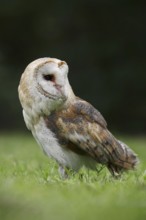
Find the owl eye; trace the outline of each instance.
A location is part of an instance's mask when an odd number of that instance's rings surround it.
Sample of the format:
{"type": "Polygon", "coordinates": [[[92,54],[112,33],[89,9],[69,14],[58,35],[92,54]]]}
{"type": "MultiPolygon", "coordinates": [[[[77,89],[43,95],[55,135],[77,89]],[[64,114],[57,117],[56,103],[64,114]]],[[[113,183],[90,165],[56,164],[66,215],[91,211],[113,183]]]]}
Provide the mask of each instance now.
{"type": "Polygon", "coordinates": [[[50,81],[54,82],[55,80],[55,78],[53,74],[47,74],[49,75],[44,75],[43,77],[46,81],[50,81]]]}

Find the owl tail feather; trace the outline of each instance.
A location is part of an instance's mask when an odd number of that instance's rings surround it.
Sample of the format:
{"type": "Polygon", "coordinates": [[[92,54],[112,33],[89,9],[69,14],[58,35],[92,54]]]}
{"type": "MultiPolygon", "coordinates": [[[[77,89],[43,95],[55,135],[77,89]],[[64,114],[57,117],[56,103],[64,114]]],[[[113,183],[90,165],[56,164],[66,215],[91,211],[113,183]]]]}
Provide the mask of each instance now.
{"type": "MultiPolygon", "coordinates": [[[[139,161],[139,160],[136,154],[124,143],[120,141],[115,139],[115,143],[114,144],[115,146],[113,152],[112,150],[112,154],[109,153],[109,162],[107,166],[107,167],[111,173],[114,177],[118,177],[123,171],[135,169],[134,168],[138,165],[139,161]]],[[[110,152],[109,150],[108,152],[110,152]]]]}

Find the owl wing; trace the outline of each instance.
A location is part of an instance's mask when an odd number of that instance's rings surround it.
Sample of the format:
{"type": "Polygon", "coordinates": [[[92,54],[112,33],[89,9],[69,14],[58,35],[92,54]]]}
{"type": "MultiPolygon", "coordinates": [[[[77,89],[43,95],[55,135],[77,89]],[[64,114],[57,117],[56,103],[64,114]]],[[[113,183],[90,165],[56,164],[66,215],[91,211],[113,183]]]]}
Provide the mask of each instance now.
{"type": "Polygon", "coordinates": [[[98,123],[101,127],[105,128],[107,125],[106,121],[105,120],[99,111],[96,109],[89,103],[85,101],[78,98],[77,97],[77,101],[74,103],[73,107],[73,111],[75,111],[77,115],[81,115],[86,118],[89,122],[94,122],[98,123]]]}
{"type": "Polygon", "coordinates": [[[60,132],[59,136],[67,143],[66,146],[71,150],[77,153],[86,153],[98,162],[98,163],[105,164],[113,175],[116,173],[120,173],[123,169],[130,169],[134,168],[137,162],[137,158],[134,152],[128,147],[117,140],[115,138],[107,129],[106,125],[107,125],[102,115],[91,105],[83,100],[77,99],[78,100],[67,108],[67,109],[60,112],[57,117],[56,124],[57,127],[60,132]]]}

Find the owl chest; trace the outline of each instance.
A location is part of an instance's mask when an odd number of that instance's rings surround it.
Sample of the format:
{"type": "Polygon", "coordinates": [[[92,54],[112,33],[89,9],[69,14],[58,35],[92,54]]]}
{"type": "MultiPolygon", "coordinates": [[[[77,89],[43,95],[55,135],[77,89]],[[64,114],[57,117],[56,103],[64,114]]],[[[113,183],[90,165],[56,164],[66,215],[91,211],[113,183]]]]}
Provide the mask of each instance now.
{"type": "Polygon", "coordinates": [[[46,125],[43,118],[41,118],[38,124],[34,126],[34,128],[32,131],[32,133],[37,142],[41,147],[47,156],[54,158],[58,163],[67,167],[77,170],[83,165],[82,157],[79,155],[67,149],[60,145],[55,135],[46,125]]]}

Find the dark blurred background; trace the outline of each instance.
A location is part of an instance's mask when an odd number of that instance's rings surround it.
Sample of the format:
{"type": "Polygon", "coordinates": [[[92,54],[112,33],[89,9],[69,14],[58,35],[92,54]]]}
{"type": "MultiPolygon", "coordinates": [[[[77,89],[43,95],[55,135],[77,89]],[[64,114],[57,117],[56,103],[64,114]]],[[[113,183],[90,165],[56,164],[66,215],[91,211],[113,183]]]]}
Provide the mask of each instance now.
{"type": "Polygon", "coordinates": [[[109,128],[118,132],[138,134],[144,134],[146,131],[146,6],[139,1],[121,1],[113,0],[109,1],[93,0],[69,0],[56,1],[32,0],[0,0],[0,130],[6,130],[25,129],[17,93],[17,89],[21,74],[28,63],[37,58],[49,56],[59,58],[65,60],[69,64],[70,70],[69,76],[71,84],[76,94],[92,103],[104,116],[108,122],[109,128]]]}

